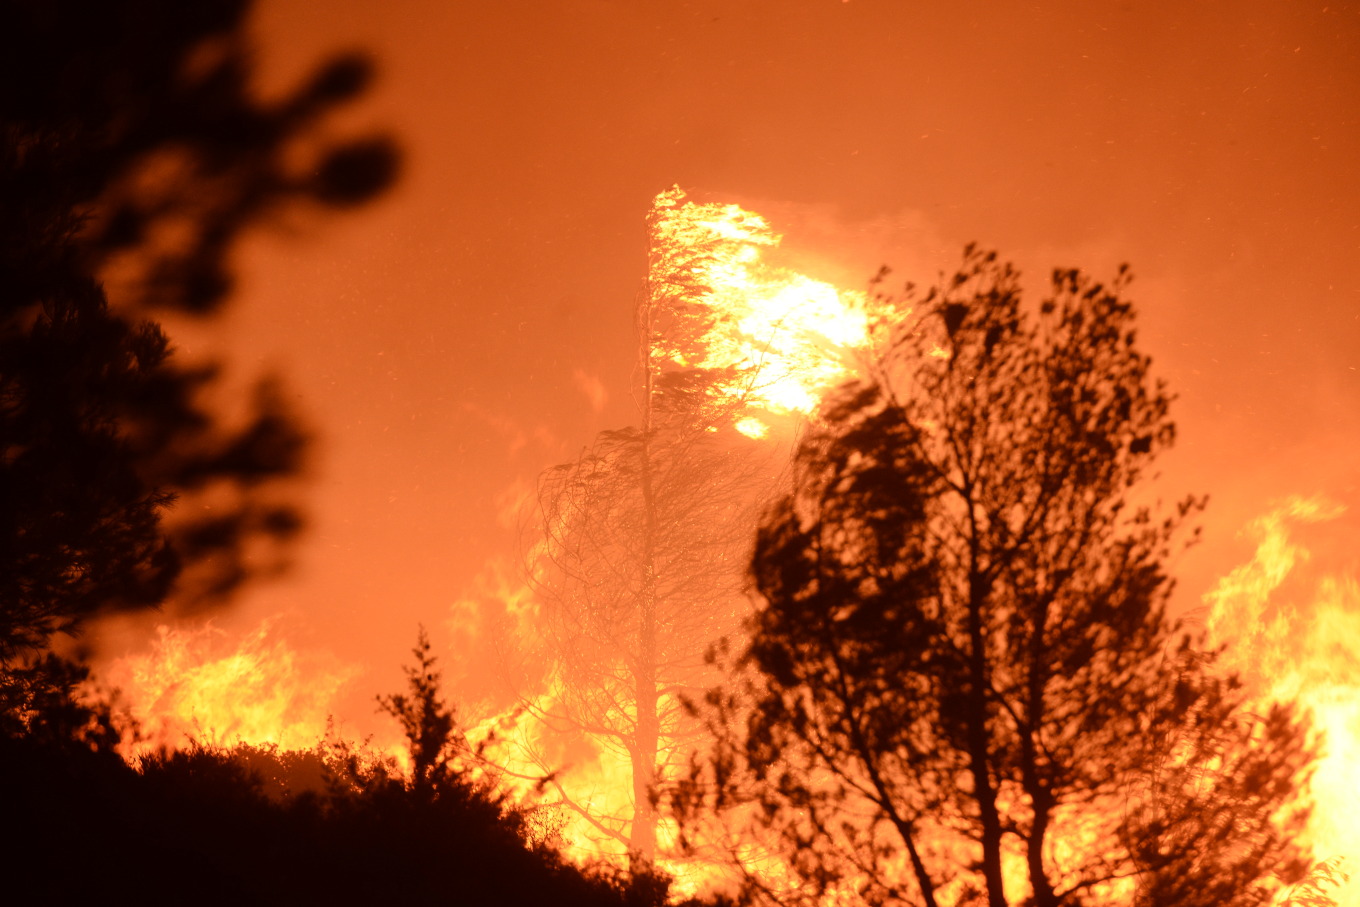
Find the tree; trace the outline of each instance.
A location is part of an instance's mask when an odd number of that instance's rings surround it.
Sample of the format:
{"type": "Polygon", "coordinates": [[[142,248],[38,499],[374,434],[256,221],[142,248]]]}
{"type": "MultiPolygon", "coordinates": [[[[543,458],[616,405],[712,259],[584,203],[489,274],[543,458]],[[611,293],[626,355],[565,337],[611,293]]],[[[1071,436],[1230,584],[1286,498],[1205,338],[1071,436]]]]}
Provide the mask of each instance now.
{"type": "Polygon", "coordinates": [[[583,734],[628,759],[632,784],[631,808],[618,815],[587,807],[571,792],[545,754],[533,755],[563,801],[644,867],[656,858],[659,813],[655,801],[657,782],[686,759],[698,729],[685,716],[681,699],[716,679],[702,658],[708,645],[738,626],[744,609],[741,588],[757,506],[773,484],[772,447],[755,443],[737,428],[770,380],[773,367],[732,346],[731,282],[743,253],[778,240],[761,218],[733,206],[689,203],[678,188],[658,195],[648,219],[649,251],[648,280],[636,311],[638,342],[638,425],[602,433],[578,459],[545,472],[539,483],[528,572],[540,609],[532,644],[551,661],[554,696],[549,704],[526,697],[525,705],[557,735],[583,734]]]}
{"type": "Polygon", "coordinates": [[[403,668],[408,680],[408,692],[378,696],[379,708],[399,721],[406,739],[411,763],[411,787],[417,796],[433,799],[456,782],[466,784],[466,779],[459,780],[467,767],[462,764],[468,754],[467,740],[457,724],[454,708],[444,701],[440,689],[440,676],[426,631],[422,626],[413,652],[416,664],[403,668]]]}
{"type": "Polygon", "coordinates": [[[1138,502],[1150,464],[1174,441],[1168,394],[1137,347],[1125,270],[1107,287],[1071,270],[1059,270],[1036,318],[1022,308],[1018,273],[970,246],[961,269],[945,286],[905,300],[912,312],[873,371],[835,396],[797,452],[793,492],[772,507],[761,526],[751,570],[759,598],[738,690],[711,692],[709,702],[728,723],[710,765],[723,803],[749,800],[752,835],[779,847],[806,894],[851,889],[870,904],[942,904],[1263,904],[1275,873],[1298,873],[1300,851],[1290,840],[1305,816],[1295,792],[1311,754],[1302,726],[1287,707],[1248,715],[1235,678],[1217,672],[1195,636],[1166,615],[1171,583],[1162,566],[1182,525],[1204,502],[1188,497],[1165,516],[1138,502]]]}
{"type": "MultiPolygon", "coordinates": [[[[556,695],[550,707],[536,711],[556,734],[584,733],[628,759],[632,781],[632,813],[623,816],[578,809],[596,828],[645,864],[655,860],[657,813],[653,789],[670,766],[682,765],[696,729],[685,718],[681,699],[715,679],[703,663],[706,646],[739,624],[741,576],[755,514],[753,489],[762,485],[750,463],[750,440],[693,433],[675,434],[629,430],[606,433],[576,462],[549,472],[539,484],[543,536],[535,551],[535,590],[543,606],[538,642],[552,654],[556,695]]],[[[579,807],[558,779],[553,781],[569,807],[579,807]]]]}
{"type": "Polygon", "coordinates": [[[0,664],[44,646],[55,632],[73,632],[94,613],[160,605],[178,580],[177,600],[188,605],[219,602],[256,571],[249,556],[261,542],[278,552],[302,526],[295,504],[268,492],[271,481],[298,473],[305,437],[272,381],[262,381],[245,420],[234,421],[211,409],[205,397],[220,372],[216,362],[180,363],[156,318],[214,315],[230,292],[229,263],[234,242],[247,228],[288,211],[357,205],[388,186],[395,173],[396,151],[383,136],[330,142],[317,136],[323,116],[363,92],[372,68],[360,55],[343,55],[320,67],[306,84],[275,102],[259,101],[252,92],[245,0],[217,0],[188,4],[157,0],[89,4],[70,0],[8,0],[0,33],[0,523],[0,664]],[[214,506],[169,508],[175,500],[214,506]]]}

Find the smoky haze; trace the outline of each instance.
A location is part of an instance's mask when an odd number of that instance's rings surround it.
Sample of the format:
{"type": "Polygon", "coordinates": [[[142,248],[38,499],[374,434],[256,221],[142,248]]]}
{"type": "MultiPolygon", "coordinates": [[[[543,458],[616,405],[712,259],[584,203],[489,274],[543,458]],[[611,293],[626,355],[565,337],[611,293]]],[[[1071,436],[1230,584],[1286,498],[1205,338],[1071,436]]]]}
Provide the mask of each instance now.
{"type": "MultiPolygon", "coordinates": [[[[298,647],[322,650],[366,670],[345,717],[362,728],[372,720],[372,692],[399,686],[399,666],[422,620],[446,648],[455,607],[492,569],[516,561],[515,505],[545,467],[573,458],[597,431],[635,421],[629,386],[636,354],[631,311],[645,268],[644,216],[654,194],[676,183],[704,201],[731,201],[763,214],[785,238],[780,260],[815,277],[858,289],[885,263],[898,279],[929,283],[973,239],[1015,261],[1036,288],[1053,266],[1079,266],[1102,278],[1131,262],[1142,344],[1175,394],[1179,444],[1163,464],[1165,496],[1209,492],[1205,544],[1175,562],[1185,608],[1246,550],[1234,533],[1281,495],[1322,493],[1357,504],[1354,446],[1360,435],[1360,201],[1354,162],[1360,133],[1360,15],[1352,4],[1143,5],[1104,3],[905,5],[887,0],[769,0],[746,3],[509,2],[492,4],[335,0],[323,17],[301,0],[262,3],[254,20],[266,94],[293,83],[313,60],[339,47],[364,47],[379,60],[380,81],[346,125],[379,126],[398,135],[408,157],[402,182],[373,208],[310,239],[261,232],[244,251],[236,307],[216,337],[201,339],[248,367],[276,367],[318,436],[308,535],[289,578],[254,589],[216,622],[240,633],[279,613],[298,647]]],[[[465,631],[449,674],[485,674],[487,649],[465,631]]],[[[145,637],[145,626],[108,631],[104,651],[117,655],[145,637]]]]}

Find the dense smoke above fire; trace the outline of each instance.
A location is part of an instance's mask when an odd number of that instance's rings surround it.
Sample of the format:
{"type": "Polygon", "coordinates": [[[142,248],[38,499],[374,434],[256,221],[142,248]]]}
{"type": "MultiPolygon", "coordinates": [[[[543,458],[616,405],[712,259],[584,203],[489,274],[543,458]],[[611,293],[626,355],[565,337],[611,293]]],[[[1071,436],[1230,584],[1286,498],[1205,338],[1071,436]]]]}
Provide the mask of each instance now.
{"type": "Polygon", "coordinates": [[[967,241],[999,249],[1040,286],[1054,265],[1109,275],[1122,260],[1133,265],[1142,341],[1176,393],[1180,441],[1163,468],[1169,487],[1213,494],[1205,545],[1183,561],[1181,592],[1192,599],[1232,565],[1233,535],[1272,501],[1297,493],[1346,493],[1357,481],[1349,451],[1360,428],[1353,155],[1359,134],[1346,86],[1356,82],[1354,11],[1336,4],[1232,12],[1196,7],[1003,4],[981,16],[950,5],[911,7],[871,0],[761,0],[739,11],[710,0],[638,10],[573,0],[525,15],[521,6],[397,4],[391,16],[356,1],[321,22],[297,0],[267,0],[256,9],[262,91],[279,93],[318,55],[333,47],[367,46],[383,64],[368,115],[397,131],[415,161],[394,196],[321,244],[263,236],[242,259],[240,306],[219,334],[248,361],[278,365],[318,433],[310,523],[301,569],[282,584],[257,589],[220,620],[242,633],[279,611],[299,610],[326,647],[397,682],[411,627],[458,599],[492,558],[505,556],[515,530],[497,525],[509,487],[527,488],[542,469],[574,457],[585,438],[631,419],[632,308],[647,254],[640,222],[655,194],[677,182],[697,200],[755,211],[785,238],[761,258],[841,289],[861,293],[881,266],[923,284],[953,266],[967,241]]]}

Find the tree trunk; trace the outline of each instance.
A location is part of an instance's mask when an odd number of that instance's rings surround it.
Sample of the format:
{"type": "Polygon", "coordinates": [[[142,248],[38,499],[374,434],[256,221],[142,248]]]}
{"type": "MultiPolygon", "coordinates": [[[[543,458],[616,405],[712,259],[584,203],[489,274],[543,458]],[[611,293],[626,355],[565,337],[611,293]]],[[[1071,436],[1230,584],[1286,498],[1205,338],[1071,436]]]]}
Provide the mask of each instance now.
{"type": "Polygon", "coordinates": [[[1051,600],[1044,599],[1036,610],[1028,657],[1028,701],[1026,707],[1027,727],[1020,728],[1022,748],[1022,779],[1030,798],[1034,816],[1027,844],[1027,864],[1036,907],[1057,907],[1058,899],[1044,869],[1043,850],[1055,802],[1052,792],[1039,776],[1038,736],[1042,727],[1045,713],[1045,692],[1048,677],[1047,658],[1047,627],[1051,600]]]}
{"type": "Polygon", "coordinates": [[[660,730],[659,725],[657,684],[656,579],[657,509],[653,485],[651,451],[654,425],[652,399],[653,389],[648,324],[644,339],[643,357],[645,378],[639,479],[644,511],[642,550],[642,581],[637,663],[635,669],[635,726],[632,744],[629,748],[633,785],[633,811],[629,848],[630,865],[635,873],[651,866],[655,859],[657,812],[653,801],[660,730]]]}
{"type": "Polygon", "coordinates": [[[968,628],[971,650],[969,654],[970,678],[966,709],[967,745],[981,827],[983,852],[982,869],[986,883],[989,907],[1007,907],[1003,884],[1001,853],[1002,830],[991,777],[990,733],[987,724],[987,659],[982,614],[987,595],[985,580],[974,567],[970,575],[968,628]]]}
{"type": "Polygon", "coordinates": [[[639,675],[637,679],[636,697],[637,721],[634,743],[630,750],[634,805],[629,844],[630,864],[634,873],[651,866],[655,859],[658,814],[652,799],[656,780],[656,761],[659,738],[656,685],[653,679],[639,675]]]}
{"type": "Polygon", "coordinates": [[[643,580],[635,687],[635,733],[630,752],[633,783],[634,806],[630,840],[630,860],[635,871],[651,865],[655,858],[657,817],[653,799],[659,738],[659,727],[656,664],[657,660],[655,547],[656,541],[656,507],[652,482],[650,451],[650,418],[647,418],[642,443],[642,461],[640,473],[644,509],[643,580]]]}

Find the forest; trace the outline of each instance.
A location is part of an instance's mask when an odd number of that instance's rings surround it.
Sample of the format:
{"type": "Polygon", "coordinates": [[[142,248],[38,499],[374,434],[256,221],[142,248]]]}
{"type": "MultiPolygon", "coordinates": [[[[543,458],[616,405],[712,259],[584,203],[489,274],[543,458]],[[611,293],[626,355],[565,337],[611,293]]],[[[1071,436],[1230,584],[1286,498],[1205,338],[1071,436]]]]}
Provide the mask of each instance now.
{"type": "Polygon", "coordinates": [[[0,781],[15,840],[0,849],[0,899],[68,905],[132,897],[144,903],[754,904],[983,905],[1321,905],[1347,876],[1343,861],[1316,860],[1303,835],[1319,740],[1302,708],[1256,697],[1208,629],[1171,611],[1174,555],[1195,542],[1207,499],[1189,493],[1165,505],[1151,491],[1158,459],[1176,444],[1172,394],[1140,343],[1127,268],[1104,280],[1060,267],[1037,295],[1002,255],[970,244],[953,272],[917,286],[884,269],[858,294],[758,262],[780,238],[759,214],[665,189],[646,213],[647,273],[635,304],[634,423],[602,431],[573,459],[543,473],[526,505],[522,566],[535,619],[496,629],[511,707],[498,722],[471,727],[424,628],[417,628],[404,688],[375,696],[403,743],[393,752],[331,732],[307,749],[205,739],[147,751],[115,691],[95,689],[80,634],[103,618],[165,606],[206,614],[285,567],[307,521],[298,485],[311,445],[304,415],[290,407],[286,376],[261,376],[240,413],[221,409],[222,363],[184,361],[174,343],[176,325],[210,326],[232,305],[237,248],[252,228],[284,218],[354,219],[403,178],[400,135],[338,135],[332,122],[367,92],[375,67],[357,51],[320,62],[288,95],[265,102],[253,95],[244,1],[85,3],[7,2],[0,46],[0,781]],[[625,779],[609,799],[573,781],[548,739],[584,739],[617,755],[625,779]],[[592,858],[569,846],[569,822],[600,846],[592,858]]]}

